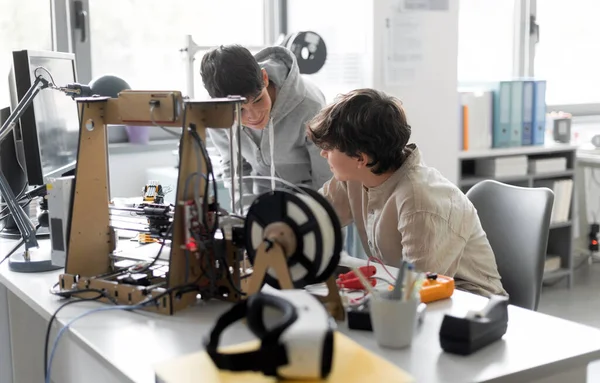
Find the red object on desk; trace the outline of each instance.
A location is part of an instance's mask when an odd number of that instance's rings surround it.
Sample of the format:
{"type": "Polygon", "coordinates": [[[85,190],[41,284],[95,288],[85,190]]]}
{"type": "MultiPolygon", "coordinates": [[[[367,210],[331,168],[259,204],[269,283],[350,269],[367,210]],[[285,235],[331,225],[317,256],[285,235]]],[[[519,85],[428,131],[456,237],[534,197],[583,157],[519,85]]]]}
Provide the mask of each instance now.
{"type": "MultiPolygon", "coordinates": [[[[361,273],[366,277],[364,278],[369,278],[376,274],[376,267],[374,266],[362,266],[358,268],[361,273]]],[[[344,281],[346,280],[358,278],[354,271],[350,271],[350,272],[343,274],[338,275],[338,280],[344,281]]]]}
{"type": "MultiPolygon", "coordinates": [[[[355,277],[357,278],[342,280],[337,279],[337,283],[339,287],[344,288],[358,290],[364,290],[365,288],[358,277],[355,277]]],[[[377,283],[377,279],[369,278],[369,282],[374,288],[377,283]]]]}

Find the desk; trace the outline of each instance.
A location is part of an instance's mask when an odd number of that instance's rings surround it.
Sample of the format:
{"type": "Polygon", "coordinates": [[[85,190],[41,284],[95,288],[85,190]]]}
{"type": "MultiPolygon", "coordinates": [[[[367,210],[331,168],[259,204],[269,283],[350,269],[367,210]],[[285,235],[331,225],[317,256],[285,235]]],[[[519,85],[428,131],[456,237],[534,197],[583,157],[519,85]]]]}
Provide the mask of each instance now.
{"type": "MultiPolygon", "coordinates": [[[[467,358],[443,353],[439,345],[438,332],[444,314],[464,315],[469,309],[481,308],[487,301],[483,298],[456,290],[452,299],[429,304],[424,325],[419,329],[411,347],[400,351],[380,349],[369,332],[351,331],[340,323],[340,330],[365,346],[412,374],[418,382],[434,383],[439,382],[585,382],[587,363],[600,359],[600,330],[512,306],[509,309],[509,330],[502,340],[467,358]]],[[[217,317],[230,306],[226,302],[212,301],[185,310],[172,317],[142,312],[103,312],[81,319],[61,340],[53,366],[54,382],[154,382],[153,363],[201,350],[202,338],[208,332],[217,317]]],[[[32,274],[21,274],[10,272],[6,263],[0,266],[0,284],[8,297],[15,383],[43,381],[43,347],[46,323],[61,301],[47,292],[58,279],[59,272],[32,274]]],[[[251,336],[239,322],[223,334],[223,345],[250,340],[251,336]]],[[[65,308],[59,318],[61,324],[77,315],[103,304],[94,302],[82,302],[65,308]]],[[[0,245],[0,254],[4,253],[10,245],[4,240],[0,245]]],[[[0,313],[5,312],[6,307],[0,307],[0,313]]],[[[57,334],[53,330],[51,342],[57,334]]]]}

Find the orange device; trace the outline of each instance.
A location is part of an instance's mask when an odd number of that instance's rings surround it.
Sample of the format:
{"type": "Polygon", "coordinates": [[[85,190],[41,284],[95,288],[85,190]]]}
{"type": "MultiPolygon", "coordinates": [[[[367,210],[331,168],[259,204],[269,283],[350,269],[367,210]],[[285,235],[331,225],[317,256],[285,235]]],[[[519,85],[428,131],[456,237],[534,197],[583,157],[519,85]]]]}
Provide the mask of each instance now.
{"type": "Polygon", "coordinates": [[[455,286],[454,279],[450,277],[445,276],[434,273],[427,273],[420,292],[421,300],[423,303],[427,303],[448,298],[452,296],[455,286]]]}

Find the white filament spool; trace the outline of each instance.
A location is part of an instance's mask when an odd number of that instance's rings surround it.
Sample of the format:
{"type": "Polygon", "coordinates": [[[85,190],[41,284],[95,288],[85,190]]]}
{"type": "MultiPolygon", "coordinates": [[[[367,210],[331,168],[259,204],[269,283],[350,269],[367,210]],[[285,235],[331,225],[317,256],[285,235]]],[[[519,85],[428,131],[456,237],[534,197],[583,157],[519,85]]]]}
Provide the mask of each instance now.
{"type": "MultiPolygon", "coordinates": [[[[333,272],[338,263],[342,245],[341,228],[337,216],[327,201],[321,195],[314,191],[303,187],[307,194],[279,190],[264,194],[258,197],[250,208],[246,220],[246,245],[251,261],[254,261],[258,247],[265,241],[264,234],[266,227],[274,223],[283,223],[288,225],[292,230],[296,238],[296,250],[294,254],[286,254],[288,261],[288,266],[293,283],[296,288],[325,281],[333,272]]],[[[275,287],[279,287],[275,270],[269,269],[266,278],[267,283],[275,287]]]]}
{"type": "MultiPolygon", "coordinates": [[[[322,250],[321,261],[319,268],[318,276],[324,272],[333,257],[335,241],[335,235],[331,218],[327,212],[320,203],[315,200],[311,197],[306,195],[297,194],[297,196],[310,206],[313,213],[319,225],[319,229],[322,237],[322,250]]],[[[316,251],[316,236],[312,232],[304,235],[303,241],[304,243],[304,252],[306,255],[309,250],[312,250],[316,251]]],[[[315,259],[314,255],[312,259],[315,259]]]]}

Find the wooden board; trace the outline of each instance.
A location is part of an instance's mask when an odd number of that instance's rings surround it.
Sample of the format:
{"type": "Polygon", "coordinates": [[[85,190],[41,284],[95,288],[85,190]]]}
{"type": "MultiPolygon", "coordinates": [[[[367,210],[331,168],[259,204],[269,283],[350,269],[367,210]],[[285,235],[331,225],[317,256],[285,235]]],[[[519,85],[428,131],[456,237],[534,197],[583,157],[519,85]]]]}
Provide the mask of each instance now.
{"type": "MultiPolygon", "coordinates": [[[[342,333],[336,332],[334,340],[334,359],[331,373],[326,382],[355,383],[378,382],[392,382],[397,383],[414,382],[413,378],[406,372],[363,347],[342,333]]],[[[231,372],[218,370],[206,352],[202,351],[158,364],[155,367],[156,382],[161,383],[231,383],[235,382],[256,383],[274,383],[279,381],[275,378],[267,377],[261,373],[249,372],[231,372]]],[[[225,349],[230,352],[250,351],[259,347],[258,341],[251,341],[225,349]]],[[[298,380],[289,380],[286,382],[303,382],[298,380]]],[[[312,380],[306,382],[325,382],[312,380]]]]}

